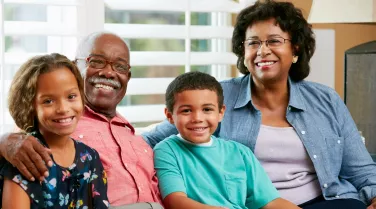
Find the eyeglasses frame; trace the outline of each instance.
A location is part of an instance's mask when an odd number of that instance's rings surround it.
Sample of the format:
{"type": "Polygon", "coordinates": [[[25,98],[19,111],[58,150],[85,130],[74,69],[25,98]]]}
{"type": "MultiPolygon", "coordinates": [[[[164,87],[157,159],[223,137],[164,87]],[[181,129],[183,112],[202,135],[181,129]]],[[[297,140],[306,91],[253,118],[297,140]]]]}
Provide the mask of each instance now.
{"type": "MultiPolygon", "coordinates": [[[[269,45],[269,41],[273,38],[269,38],[271,39],[268,39],[264,41],[258,40],[260,43],[261,41],[261,43],[258,48],[254,48],[254,50],[259,50],[263,44],[264,42],[265,44],[265,46],[269,48],[270,48],[269,45]]],[[[276,38],[280,38],[284,40],[282,44],[285,44],[286,40],[290,41],[291,43],[291,39],[287,39],[282,37],[273,37],[276,38]]],[[[245,48],[247,46],[244,46],[244,45],[246,41],[250,41],[252,39],[248,39],[242,42],[242,43],[245,48]]]]}
{"type": "MultiPolygon", "coordinates": [[[[110,65],[112,70],[119,73],[124,74],[126,74],[130,72],[131,67],[128,62],[124,60],[124,62],[126,62],[128,69],[128,71],[126,72],[121,72],[115,69],[114,69],[113,65],[114,61],[110,61],[105,58],[102,59],[104,59],[106,63],[103,68],[94,68],[97,69],[104,69],[108,64],[110,65]]],[[[91,58],[95,56],[89,56],[85,58],[83,57],[74,58],[76,59],[74,61],[76,64],[77,60],[84,60],[86,63],[86,65],[90,65],[89,64],[90,57],[91,58]]]]}

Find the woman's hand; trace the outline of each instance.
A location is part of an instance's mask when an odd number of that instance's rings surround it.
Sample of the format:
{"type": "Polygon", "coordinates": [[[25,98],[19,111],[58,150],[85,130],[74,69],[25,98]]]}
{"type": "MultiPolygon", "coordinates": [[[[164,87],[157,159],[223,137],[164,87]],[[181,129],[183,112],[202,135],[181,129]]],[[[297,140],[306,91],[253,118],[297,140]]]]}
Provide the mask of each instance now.
{"type": "Polygon", "coordinates": [[[371,204],[366,208],[369,209],[376,209],[376,197],[372,199],[371,204]]]}
{"type": "Polygon", "coordinates": [[[32,136],[19,133],[11,133],[0,136],[0,151],[1,155],[21,172],[25,177],[31,181],[35,181],[35,177],[41,181],[49,175],[47,165],[52,167],[52,161],[50,157],[51,151],[47,148],[40,144],[37,139],[32,136]]]}

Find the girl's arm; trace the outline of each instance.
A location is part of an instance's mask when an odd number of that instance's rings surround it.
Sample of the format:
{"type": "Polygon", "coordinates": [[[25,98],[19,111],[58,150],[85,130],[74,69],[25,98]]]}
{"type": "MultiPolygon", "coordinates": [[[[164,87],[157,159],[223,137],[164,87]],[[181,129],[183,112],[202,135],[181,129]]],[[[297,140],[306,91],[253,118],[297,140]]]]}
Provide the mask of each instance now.
{"type": "Polygon", "coordinates": [[[2,205],[2,209],[30,209],[30,199],[26,192],[17,184],[11,180],[5,178],[4,183],[3,190],[2,205]]]}
{"type": "Polygon", "coordinates": [[[224,207],[211,206],[203,204],[189,198],[188,198],[186,194],[182,192],[174,192],[165,197],[165,198],[163,201],[164,205],[166,209],[220,209],[220,208],[224,209],[224,207]]]}

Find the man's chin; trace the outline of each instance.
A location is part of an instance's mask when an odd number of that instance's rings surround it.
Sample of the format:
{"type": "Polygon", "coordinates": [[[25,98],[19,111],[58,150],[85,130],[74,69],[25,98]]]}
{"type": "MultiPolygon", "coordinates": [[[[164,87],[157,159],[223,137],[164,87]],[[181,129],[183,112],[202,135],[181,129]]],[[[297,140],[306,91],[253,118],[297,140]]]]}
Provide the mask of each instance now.
{"type": "Polygon", "coordinates": [[[114,108],[114,106],[109,104],[105,102],[96,101],[94,102],[89,102],[91,103],[87,105],[90,107],[92,107],[92,109],[99,110],[107,110],[116,109],[116,105],[114,108]]]}
{"type": "Polygon", "coordinates": [[[101,114],[104,113],[109,113],[116,112],[116,107],[118,103],[117,103],[109,98],[97,98],[97,99],[93,101],[94,100],[89,100],[87,101],[87,105],[94,111],[101,114]],[[115,104],[109,104],[108,101],[111,101],[115,104]]]}
{"type": "Polygon", "coordinates": [[[86,90],[86,97],[87,105],[93,110],[96,112],[101,113],[110,113],[112,114],[116,112],[116,108],[117,106],[121,101],[124,96],[125,95],[119,95],[122,93],[118,91],[113,91],[113,93],[106,93],[103,91],[97,91],[93,89],[88,89],[86,90]],[[88,95],[87,92],[91,92],[88,95]]]}

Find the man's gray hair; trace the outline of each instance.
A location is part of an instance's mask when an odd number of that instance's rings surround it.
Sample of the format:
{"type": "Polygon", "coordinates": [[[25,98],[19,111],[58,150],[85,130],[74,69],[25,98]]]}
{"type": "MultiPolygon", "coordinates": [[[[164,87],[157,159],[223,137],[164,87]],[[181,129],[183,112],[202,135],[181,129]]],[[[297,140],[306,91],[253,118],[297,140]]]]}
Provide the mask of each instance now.
{"type": "Polygon", "coordinates": [[[127,45],[129,50],[129,45],[119,36],[111,32],[105,31],[101,31],[99,32],[95,32],[88,35],[82,38],[78,45],[76,49],[76,56],[75,56],[77,67],[78,67],[80,71],[82,76],[85,77],[86,75],[86,64],[85,60],[81,60],[88,57],[94,46],[95,41],[100,37],[103,35],[112,35],[117,37],[121,40],[123,40],[126,45],[127,45]]]}

